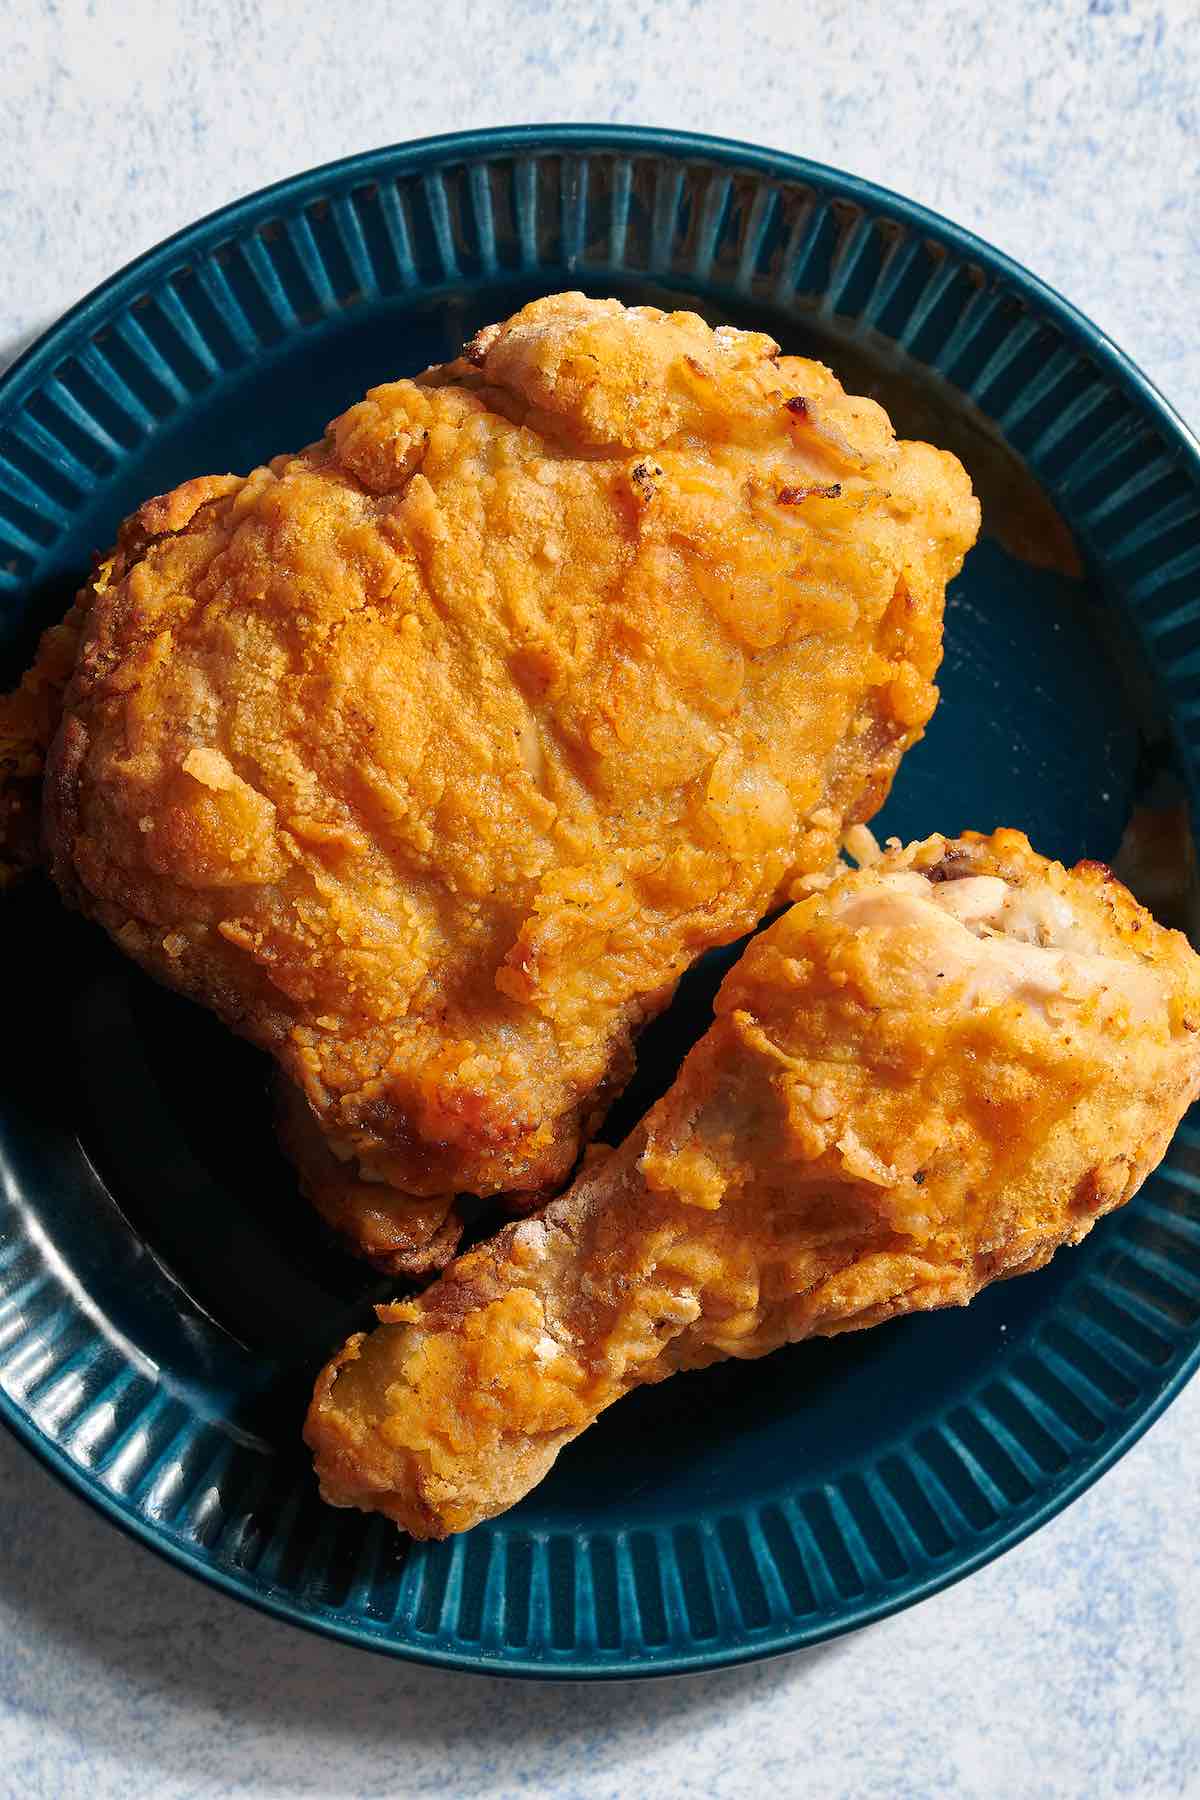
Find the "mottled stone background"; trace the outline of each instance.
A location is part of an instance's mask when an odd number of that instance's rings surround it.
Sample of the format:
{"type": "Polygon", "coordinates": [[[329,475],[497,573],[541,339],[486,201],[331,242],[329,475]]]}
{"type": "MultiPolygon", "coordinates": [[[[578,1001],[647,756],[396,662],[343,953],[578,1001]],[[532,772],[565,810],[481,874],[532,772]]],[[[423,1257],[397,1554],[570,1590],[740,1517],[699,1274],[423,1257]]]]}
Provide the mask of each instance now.
{"type": "MultiPolygon", "coordinates": [[[[991,0],[990,5],[782,0],[439,0],[439,4],[224,0],[0,0],[0,361],[104,275],[196,215],[298,168],[395,139],[474,125],[589,118],[696,128],[799,151],[893,186],[985,235],[1067,293],[1140,361],[1186,416],[1200,417],[1200,349],[1194,324],[1200,271],[1200,60],[1195,2],[991,0]]],[[[824,1650],[729,1674],[584,1690],[489,1682],[394,1666],[274,1624],[202,1588],[125,1541],[0,1438],[0,1791],[16,1796],[132,1800],[145,1796],[555,1796],[557,1800],[663,1800],[669,1796],[1079,1796],[1200,1794],[1200,1389],[1193,1389],[1101,1485],[1021,1549],[927,1605],[824,1650]]]]}

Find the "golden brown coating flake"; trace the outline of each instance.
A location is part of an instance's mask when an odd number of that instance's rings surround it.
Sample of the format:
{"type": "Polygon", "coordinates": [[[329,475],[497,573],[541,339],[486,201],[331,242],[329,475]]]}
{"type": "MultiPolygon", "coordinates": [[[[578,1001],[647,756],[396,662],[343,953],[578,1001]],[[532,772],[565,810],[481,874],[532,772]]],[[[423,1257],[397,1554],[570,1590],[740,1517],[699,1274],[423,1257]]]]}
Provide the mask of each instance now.
{"type": "Polygon", "coordinates": [[[917,843],[811,894],[754,941],[719,991],[715,1020],[668,1093],[629,1141],[545,1210],[460,1259],[418,1299],[380,1309],[381,1326],[350,1341],[319,1377],[305,1430],[326,1499],[382,1512],[418,1536],[445,1536],[508,1507],[545,1474],[560,1449],[630,1388],[726,1357],[758,1357],[790,1341],[870,1326],[897,1315],[966,1302],[987,1282],[1037,1268],[1138,1189],[1200,1086],[1200,962],[1181,934],[1161,928],[1099,864],[1066,870],[1037,856],[1018,831],[917,843]]]}
{"type": "MultiPolygon", "coordinates": [[[[409,1270],[446,1253],[452,1195],[553,1189],[631,1069],[631,1038],[700,951],[746,932],[797,875],[829,864],[847,822],[871,816],[935,705],[944,589],[976,535],[979,511],[959,462],[923,444],[897,444],[883,411],[758,334],[708,327],[697,317],[560,294],[477,336],[460,362],[379,387],[331,424],[321,442],[247,476],[196,480],[140,509],[78,602],[81,643],[45,772],[44,827],[50,864],[61,889],[156,977],[206,1003],[276,1058],[305,1099],[323,1143],[301,1164],[310,1193],[383,1266],[409,1270]]],[[[19,699],[8,703],[14,738],[29,725],[19,699]]]]}

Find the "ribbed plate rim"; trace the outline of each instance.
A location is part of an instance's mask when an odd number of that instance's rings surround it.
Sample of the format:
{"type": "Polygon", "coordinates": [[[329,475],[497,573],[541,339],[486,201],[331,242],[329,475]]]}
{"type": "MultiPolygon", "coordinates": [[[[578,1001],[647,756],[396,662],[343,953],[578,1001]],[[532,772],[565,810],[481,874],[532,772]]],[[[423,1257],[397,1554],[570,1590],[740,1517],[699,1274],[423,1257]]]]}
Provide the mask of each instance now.
{"type": "Polygon", "coordinates": [[[1199,1340],[1154,1400],[1138,1414],[1102,1455],[1019,1517],[995,1541],[955,1560],[953,1567],[906,1580],[903,1591],[887,1598],[866,1598],[859,1604],[844,1600],[836,1618],[784,1627],[749,1644],[693,1649],[670,1656],[657,1655],[652,1663],[575,1661],[559,1665],[505,1651],[490,1658],[481,1648],[473,1655],[373,1633],[280,1596],[264,1594],[243,1583],[238,1577],[150,1527],[136,1513],[123,1509],[99,1483],[86,1481],[83,1471],[38,1430],[31,1419],[0,1389],[0,1420],[58,1481],[102,1514],[106,1520],[177,1569],[266,1615],[365,1651],[461,1673],[554,1682],[646,1680],[699,1674],[773,1659],[797,1650],[812,1649],[884,1620],[954,1586],[1007,1553],[1063,1512],[1110,1470],[1158,1420],[1200,1366],[1199,1340]]]}
{"type": "Polygon", "coordinates": [[[1177,435],[1200,475],[1200,438],[1142,367],[1085,313],[1048,282],[968,228],[895,190],[830,164],[719,135],[625,125],[570,122],[434,134],[338,158],[288,176],[221,205],[119,266],[60,315],[0,373],[0,423],[49,355],[60,356],[54,344],[88,321],[100,305],[119,305],[144,274],[170,261],[173,252],[207,249],[211,235],[245,223],[282,200],[301,201],[309,189],[326,188],[347,178],[366,180],[491,153],[548,152],[564,149],[709,156],[711,160],[809,184],[896,214],[989,268],[1021,289],[1104,361],[1131,397],[1150,403],[1177,435]]]}

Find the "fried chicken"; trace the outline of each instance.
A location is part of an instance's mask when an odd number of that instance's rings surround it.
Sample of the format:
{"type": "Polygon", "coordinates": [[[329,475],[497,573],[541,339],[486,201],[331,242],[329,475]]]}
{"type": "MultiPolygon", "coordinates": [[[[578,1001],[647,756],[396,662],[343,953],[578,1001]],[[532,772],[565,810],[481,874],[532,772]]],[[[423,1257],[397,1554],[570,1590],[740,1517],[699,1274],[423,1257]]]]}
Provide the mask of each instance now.
{"type": "Polygon", "coordinates": [[[920,842],[810,894],[753,942],[720,989],[713,1023],[669,1091],[625,1145],[546,1209],[457,1261],[418,1299],[379,1309],[380,1327],[349,1342],[319,1377],[306,1429],[325,1499],[385,1513],[417,1537],[446,1536],[507,1508],[545,1475],[561,1448],[631,1388],[728,1357],[753,1358],[805,1337],[861,1329],[903,1314],[966,1303],[988,1282],[1034,1270],[1132,1195],[1161,1158],[1179,1118],[1200,1089],[1200,961],[1181,934],[1158,926],[1103,866],[1084,862],[1071,872],[1036,855],[1018,831],[920,842]]]}
{"type": "Polygon", "coordinates": [[[9,771],[25,785],[53,726],[43,788],[44,851],[59,888],[152,975],[204,1003],[276,1058],[296,1091],[284,1098],[285,1135],[317,1206],[382,1268],[416,1273],[453,1253],[455,1193],[542,1195],[559,1187],[632,1067],[631,1041],[696,955],[749,930],[798,875],[829,865],[847,824],[871,816],[934,708],[945,588],[977,534],[978,508],[959,462],[926,445],[897,443],[880,407],[848,396],[821,365],[781,356],[769,337],[571,293],[538,301],[476,337],[458,362],[376,388],[308,449],[249,474],[192,480],[134,513],[0,725],[9,771]],[[61,722],[31,701],[58,683],[61,722]],[[78,648],[63,692],[63,630],[78,648]]]}

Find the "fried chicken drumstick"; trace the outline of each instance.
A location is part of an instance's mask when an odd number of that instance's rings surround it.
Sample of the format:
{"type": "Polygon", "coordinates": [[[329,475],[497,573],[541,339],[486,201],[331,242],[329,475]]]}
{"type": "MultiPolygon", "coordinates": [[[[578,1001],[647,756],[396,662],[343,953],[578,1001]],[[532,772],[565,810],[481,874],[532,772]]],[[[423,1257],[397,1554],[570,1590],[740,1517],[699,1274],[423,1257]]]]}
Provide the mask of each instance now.
{"type": "Polygon", "coordinates": [[[458,1238],[453,1195],[553,1192],[632,1069],[631,1040],[697,954],[750,929],[796,876],[829,864],[847,824],[871,816],[935,705],[944,590],[978,531],[978,508],[959,462],[923,444],[897,442],[879,406],[847,395],[821,365],[782,356],[768,337],[571,293],[539,301],[477,336],[456,363],[374,389],[308,449],[249,474],[191,480],[134,513],[19,693],[0,708],[0,758],[11,777],[0,806],[10,857],[24,855],[44,747],[42,845],[60,890],[157,978],[205,1003],[277,1059],[285,1075],[282,1135],[323,1213],[384,1269],[413,1273],[445,1262],[458,1238]]]}
{"type": "Polygon", "coordinates": [[[569,1193],[453,1264],[420,1298],[380,1309],[380,1327],[351,1341],[319,1377],[305,1430],[326,1500],[383,1512],[418,1537],[444,1537],[510,1506],[546,1474],[560,1449],[631,1388],[727,1357],[755,1358],[801,1338],[863,1328],[906,1313],[966,1303],[988,1282],[1034,1270],[1132,1195],[1164,1153],[1178,1119],[1200,1089],[1200,962],[1180,933],[1160,928],[1103,866],[1086,862],[1069,872],[1035,854],[1019,832],[920,842],[814,892],[755,940],[721,987],[713,1025],[689,1055],[674,1086],[620,1150],[585,1172],[569,1193]]]}

